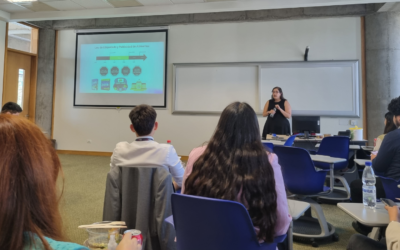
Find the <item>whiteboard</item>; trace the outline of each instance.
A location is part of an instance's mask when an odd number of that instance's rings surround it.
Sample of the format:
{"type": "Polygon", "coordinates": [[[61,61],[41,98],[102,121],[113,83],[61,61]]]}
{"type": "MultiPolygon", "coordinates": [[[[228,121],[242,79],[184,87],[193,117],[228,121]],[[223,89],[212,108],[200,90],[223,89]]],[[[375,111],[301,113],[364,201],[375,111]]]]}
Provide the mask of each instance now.
{"type": "Polygon", "coordinates": [[[219,114],[230,103],[235,101],[248,102],[258,114],[261,114],[265,104],[271,97],[272,88],[278,86],[283,89],[284,96],[292,106],[292,115],[304,115],[352,117],[359,117],[359,66],[358,61],[327,61],[305,62],[259,62],[237,63],[206,63],[184,64],[174,64],[173,107],[173,113],[194,113],[219,114]]]}
{"type": "Polygon", "coordinates": [[[329,116],[354,117],[359,117],[359,100],[358,61],[332,61],[330,62],[299,62],[267,63],[261,65],[260,100],[260,108],[264,108],[264,104],[271,98],[271,92],[274,87],[278,86],[282,88],[284,96],[289,102],[292,108],[292,115],[306,115],[329,116]]]}
{"type": "Polygon", "coordinates": [[[174,76],[175,80],[174,89],[174,113],[221,113],[224,108],[229,104],[236,101],[246,102],[258,111],[259,104],[258,99],[258,66],[249,64],[230,64],[226,65],[222,64],[186,64],[184,65],[174,64],[174,76]]]}

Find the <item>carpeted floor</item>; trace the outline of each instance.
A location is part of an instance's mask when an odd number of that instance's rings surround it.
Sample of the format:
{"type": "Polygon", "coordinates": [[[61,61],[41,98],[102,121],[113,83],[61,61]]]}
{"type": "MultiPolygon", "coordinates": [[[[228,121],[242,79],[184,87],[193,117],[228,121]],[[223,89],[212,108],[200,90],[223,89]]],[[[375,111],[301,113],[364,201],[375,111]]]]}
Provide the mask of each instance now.
{"type": "MultiPolygon", "coordinates": [[[[88,224],[102,220],[102,215],[105,187],[106,176],[109,170],[110,157],[92,156],[68,155],[59,155],[63,168],[65,181],[64,184],[64,191],[60,207],[63,218],[65,233],[70,241],[82,244],[87,237],[86,230],[76,228],[83,224],[88,224]]],[[[339,242],[321,243],[318,249],[324,250],[327,249],[345,249],[350,236],[356,233],[351,226],[352,218],[333,205],[329,205],[323,204],[322,206],[328,222],[335,226],[336,230],[340,238],[339,242]]],[[[311,246],[312,245],[294,242],[294,250],[316,249],[311,246]]]]}

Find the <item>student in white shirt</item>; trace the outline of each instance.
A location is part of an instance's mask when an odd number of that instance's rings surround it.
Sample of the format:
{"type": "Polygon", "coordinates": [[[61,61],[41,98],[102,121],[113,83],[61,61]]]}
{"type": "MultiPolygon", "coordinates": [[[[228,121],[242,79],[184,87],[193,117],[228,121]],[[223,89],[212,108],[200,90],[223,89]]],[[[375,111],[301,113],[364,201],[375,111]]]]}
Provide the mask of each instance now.
{"type": "Polygon", "coordinates": [[[175,189],[179,189],[182,185],[182,180],[184,172],[181,162],[173,146],[169,144],[160,144],[154,141],[153,136],[158,127],[158,122],[156,122],[157,113],[151,106],[142,104],[136,107],[130,112],[129,117],[132,123],[130,126],[131,131],[136,134],[137,138],[136,140],[130,143],[126,142],[121,142],[117,144],[111,157],[110,171],[116,170],[118,166],[141,167],[153,167],[158,166],[163,167],[170,172],[174,180],[174,185],[175,189]]]}

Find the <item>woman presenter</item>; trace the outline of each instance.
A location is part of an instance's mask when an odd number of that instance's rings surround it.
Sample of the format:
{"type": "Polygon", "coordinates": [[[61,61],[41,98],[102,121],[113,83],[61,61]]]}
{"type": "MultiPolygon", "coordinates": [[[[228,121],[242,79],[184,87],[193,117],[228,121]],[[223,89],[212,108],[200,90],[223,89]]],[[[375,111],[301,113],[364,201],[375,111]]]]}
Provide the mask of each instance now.
{"type": "Polygon", "coordinates": [[[263,129],[262,138],[266,138],[267,134],[271,134],[288,135],[290,134],[290,125],[288,120],[291,116],[291,107],[288,101],[284,97],[282,89],[279,87],[275,87],[272,91],[272,95],[270,100],[266,102],[263,112],[263,116],[268,117],[263,129]]]}

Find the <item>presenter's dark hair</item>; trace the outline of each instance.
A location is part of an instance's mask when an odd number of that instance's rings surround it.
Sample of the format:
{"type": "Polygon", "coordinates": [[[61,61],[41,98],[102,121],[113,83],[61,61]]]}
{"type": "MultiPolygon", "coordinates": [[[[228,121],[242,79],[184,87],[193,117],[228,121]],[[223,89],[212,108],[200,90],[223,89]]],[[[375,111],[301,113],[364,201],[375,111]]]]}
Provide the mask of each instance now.
{"type": "Polygon", "coordinates": [[[392,113],[395,116],[400,116],[400,95],[399,97],[392,99],[388,106],[388,111],[392,113]]]}
{"type": "Polygon", "coordinates": [[[250,105],[246,103],[234,102],[226,107],[222,113],[215,131],[208,144],[205,151],[194,164],[192,173],[185,182],[185,194],[243,202],[247,208],[254,226],[259,228],[258,238],[268,242],[272,242],[274,237],[274,229],[277,222],[277,195],[275,187],[274,171],[269,161],[267,153],[262,144],[260,134],[259,125],[256,114],[250,105]]]}
{"type": "Polygon", "coordinates": [[[143,104],[138,106],[137,106],[130,112],[129,117],[134,128],[136,132],[139,136],[142,136],[149,135],[152,131],[154,127],[157,115],[157,114],[153,107],[143,104]]]}
{"type": "MultiPolygon", "coordinates": [[[[284,97],[282,89],[279,87],[275,87],[272,89],[272,93],[276,88],[280,93],[281,95],[280,99],[282,100],[286,100],[284,97]]],[[[273,95],[271,95],[271,100],[274,100],[273,95]]]]}
{"type": "Polygon", "coordinates": [[[386,134],[392,131],[397,129],[397,128],[394,123],[393,120],[393,114],[391,112],[387,112],[385,115],[386,124],[384,130],[384,134],[386,134]]]}
{"type": "Polygon", "coordinates": [[[3,105],[1,112],[2,113],[8,113],[8,112],[12,114],[19,113],[23,112],[22,111],[22,109],[17,103],[11,102],[7,102],[7,103],[3,105]]]}

